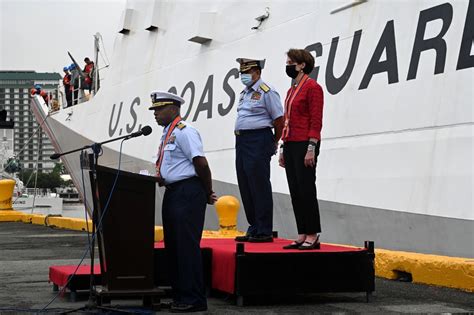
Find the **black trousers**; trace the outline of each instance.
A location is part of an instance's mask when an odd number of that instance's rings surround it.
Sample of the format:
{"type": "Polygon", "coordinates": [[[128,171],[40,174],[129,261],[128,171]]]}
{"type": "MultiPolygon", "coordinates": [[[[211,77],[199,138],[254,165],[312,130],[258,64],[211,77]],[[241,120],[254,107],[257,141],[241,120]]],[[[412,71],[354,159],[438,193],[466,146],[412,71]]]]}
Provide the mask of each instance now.
{"type": "Polygon", "coordinates": [[[273,215],[273,208],[272,189],[270,179],[270,163],[271,157],[274,153],[274,138],[272,130],[269,127],[264,129],[247,131],[236,136],[236,169],[239,188],[247,220],[249,224],[247,235],[272,235],[273,215]]]}
{"type": "Polygon", "coordinates": [[[171,284],[173,291],[173,302],[194,305],[207,305],[205,294],[205,288],[203,278],[203,272],[200,245],[204,223],[207,200],[207,198],[204,186],[198,177],[194,177],[167,186],[164,196],[162,208],[162,215],[165,249],[169,263],[171,284]]]}
{"type": "Polygon", "coordinates": [[[67,103],[65,107],[69,107],[72,106],[72,91],[70,89],[70,85],[66,85],[64,86],[65,90],[65,94],[66,100],[67,103]]]}
{"type": "MultiPolygon", "coordinates": [[[[298,234],[313,234],[321,232],[320,216],[316,190],[316,167],[306,167],[304,164],[304,159],[307,151],[308,141],[301,142],[285,142],[283,151],[285,164],[285,168],[291,197],[292,204],[296,220],[298,234]]],[[[316,159],[319,154],[320,144],[319,140],[315,153],[316,159]]]]}

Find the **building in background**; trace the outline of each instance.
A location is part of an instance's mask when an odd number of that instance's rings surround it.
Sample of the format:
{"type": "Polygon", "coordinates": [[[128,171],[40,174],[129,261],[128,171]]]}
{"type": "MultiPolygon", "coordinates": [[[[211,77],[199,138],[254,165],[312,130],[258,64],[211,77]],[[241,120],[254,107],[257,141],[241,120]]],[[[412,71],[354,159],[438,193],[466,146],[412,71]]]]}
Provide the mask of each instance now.
{"type": "Polygon", "coordinates": [[[5,167],[8,160],[14,156],[14,122],[7,117],[7,111],[0,109],[0,164],[1,170],[0,168],[0,173],[3,173],[5,167]]]}
{"type": "Polygon", "coordinates": [[[34,71],[0,71],[0,110],[4,108],[7,112],[7,117],[14,122],[14,132],[13,151],[22,165],[24,169],[35,169],[37,164],[38,171],[51,172],[56,162],[50,160],[49,156],[55,152],[49,139],[42,130],[38,130],[38,124],[35,120],[30,110],[30,91],[36,84],[40,84],[43,90],[50,92],[57,98],[58,88],[61,78],[60,73],[38,73],[34,71]]]}

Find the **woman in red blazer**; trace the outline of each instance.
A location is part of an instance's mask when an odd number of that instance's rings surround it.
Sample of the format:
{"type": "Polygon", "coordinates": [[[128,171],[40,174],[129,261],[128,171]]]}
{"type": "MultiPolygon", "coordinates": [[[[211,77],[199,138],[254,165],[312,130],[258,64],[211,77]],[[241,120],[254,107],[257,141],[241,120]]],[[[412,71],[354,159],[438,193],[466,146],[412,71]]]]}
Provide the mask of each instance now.
{"type": "Polygon", "coordinates": [[[323,91],[319,84],[308,76],[314,68],[314,58],[308,51],[300,49],[290,49],[287,53],[286,74],[292,78],[292,85],[288,91],[285,102],[285,110],[283,136],[283,144],[280,149],[279,164],[285,168],[298,232],[298,239],[283,248],[287,249],[294,249],[307,250],[320,248],[319,235],[321,231],[319,208],[316,191],[316,167],[320,146],[323,110],[323,91]]]}

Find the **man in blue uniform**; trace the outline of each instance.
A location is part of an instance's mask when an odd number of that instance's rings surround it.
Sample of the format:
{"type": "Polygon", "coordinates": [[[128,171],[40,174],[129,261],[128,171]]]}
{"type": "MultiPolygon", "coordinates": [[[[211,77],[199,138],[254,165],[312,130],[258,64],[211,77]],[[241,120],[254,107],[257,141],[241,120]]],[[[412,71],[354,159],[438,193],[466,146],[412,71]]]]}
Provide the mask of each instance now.
{"type": "Polygon", "coordinates": [[[205,216],[206,204],[213,204],[216,200],[216,196],[212,190],[211,173],[206,159],[204,155],[202,141],[197,130],[183,122],[180,116],[180,106],[185,102],[181,97],[167,92],[152,92],[152,105],[149,109],[154,111],[155,119],[159,125],[165,127],[163,133],[156,163],[156,170],[159,183],[166,187],[162,207],[162,214],[165,248],[169,262],[171,283],[173,291],[173,302],[171,306],[171,312],[188,312],[203,311],[207,309],[207,304],[203,279],[200,245],[205,216]]]}
{"type": "Polygon", "coordinates": [[[272,242],[273,204],[270,177],[270,160],[276,151],[278,142],[281,137],[283,126],[283,109],[278,92],[261,80],[261,73],[264,66],[265,60],[238,58],[237,60],[240,64],[241,81],[245,85],[245,89],[241,92],[239,104],[237,110],[237,118],[235,126],[236,144],[236,169],[239,188],[245,212],[249,227],[245,236],[236,237],[236,241],[261,242],[272,242]]]}

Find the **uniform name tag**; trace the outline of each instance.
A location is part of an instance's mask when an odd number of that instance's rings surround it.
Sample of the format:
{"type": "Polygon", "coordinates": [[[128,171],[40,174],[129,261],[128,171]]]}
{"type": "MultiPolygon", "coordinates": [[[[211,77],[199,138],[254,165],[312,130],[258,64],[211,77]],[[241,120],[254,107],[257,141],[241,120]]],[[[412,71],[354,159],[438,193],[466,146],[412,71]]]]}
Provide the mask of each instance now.
{"type": "Polygon", "coordinates": [[[176,146],[176,144],[167,144],[166,146],[165,144],[164,151],[171,151],[175,150],[176,146]]]}

